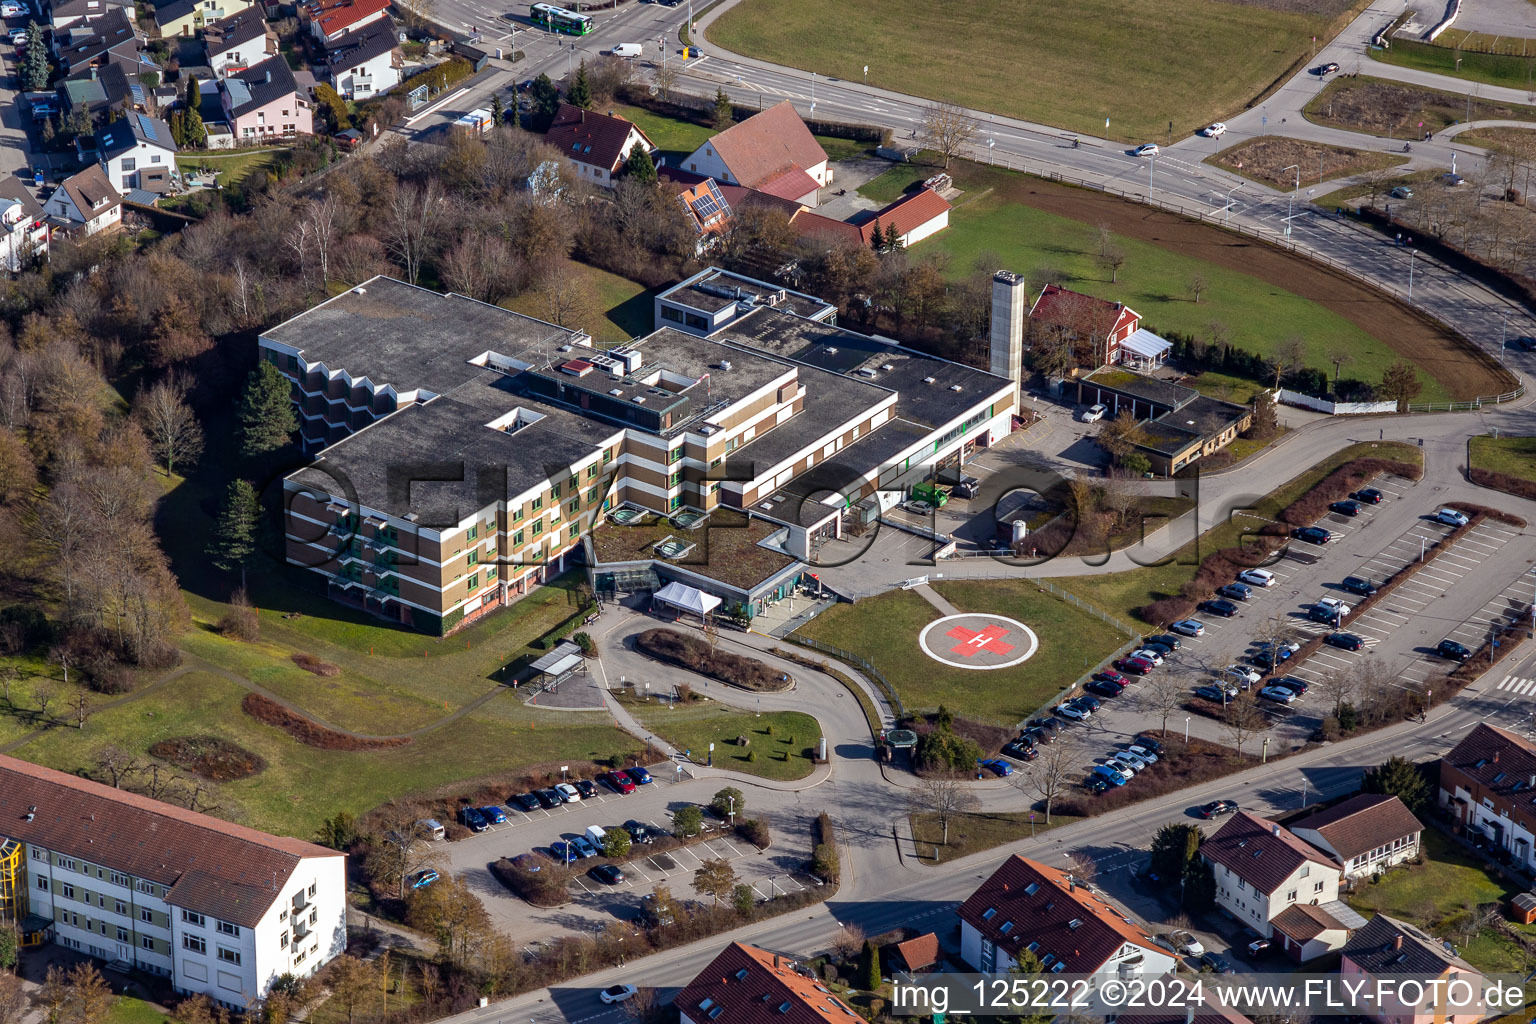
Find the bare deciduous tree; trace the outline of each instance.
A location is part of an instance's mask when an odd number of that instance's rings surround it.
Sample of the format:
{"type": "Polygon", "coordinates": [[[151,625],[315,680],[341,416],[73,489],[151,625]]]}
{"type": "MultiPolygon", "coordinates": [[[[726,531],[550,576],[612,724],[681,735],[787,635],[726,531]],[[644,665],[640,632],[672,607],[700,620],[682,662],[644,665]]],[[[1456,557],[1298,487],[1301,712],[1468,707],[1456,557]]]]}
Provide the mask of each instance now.
{"type": "Polygon", "coordinates": [[[1204,275],[1197,271],[1188,278],[1186,285],[1195,304],[1200,304],[1204,292],[1208,290],[1208,282],[1204,275]]]}
{"type": "Polygon", "coordinates": [[[1030,773],[1015,776],[1015,784],[1022,790],[1031,791],[1040,797],[1044,803],[1045,823],[1050,824],[1054,801],[1066,790],[1072,775],[1082,768],[1082,755],[1078,744],[1072,739],[1064,737],[1046,746],[1033,764],[1030,773]]]}
{"type": "Polygon", "coordinates": [[[1230,701],[1224,710],[1222,719],[1226,734],[1232,745],[1240,756],[1243,752],[1243,747],[1255,734],[1266,727],[1267,721],[1251,699],[1242,694],[1230,701]]]}
{"type": "Polygon", "coordinates": [[[1137,701],[1147,714],[1157,716],[1161,722],[1160,735],[1166,736],[1168,720],[1182,705],[1189,693],[1188,680],[1170,673],[1157,673],[1144,681],[1138,689],[1137,701]]]}
{"type": "Polygon", "coordinates": [[[1274,374],[1274,386],[1277,391],[1284,375],[1305,365],[1306,357],[1306,342],[1300,335],[1292,334],[1280,342],[1268,360],[1270,368],[1274,374]]]}
{"type": "Polygon", "coordinates": [[[1098,262],[1103,268],[1111,273],[1111,283],[1117,283],[1119,272],[1127,261],[1126,253],[1120,246],[1112,245],[1099,253],[1098,262]]]}
{"type": "Polygon", "coordinates": [[[91,702],[88,692],[80,691],[73,696],[70,701],[70,707],[73,712],[77,725],[77,729],[82,730],[91,712],[91,702]]]}
{"type": "Polygon", "coordinates": [[[848,960],[860,952],[866,937],[865,932],[857,924],[847,923],[842,925],[834,936],[830,944],[830,949],[839,959],[848,960]]]}
{"type": "Polygon", "coordinates": [[[141,770],[142,766],[137,756],[115,745],[108,745],[97,754],[95,762],[96,767],[110,785],[115,788],[120,788],[123,781],[141,770]]]}
{"type": "Polygon", "coordinates": [[[149,441],[152,452],[157,460],[164,464],[167,475],[173,475],[178,464],[184,467],[197,461],[202,452],[204,443],[203,432],[186,400],[186,389],[177,376],[173,375],[167,379],[156,383],[146,390],[140,390],[133,414],[149,441]]]}
{"type": "Polygon", "coordinates": [[[963,772],[941,772],[924,779],[908,793],[909,807],[914,814],[932,814],[941,828],[943,845],[947,845],[949,825],[956,816],[978,806],[978,800],[965,783],[963,772]]]}
{"type": "Polygon", "coordinates": [[[925,146],[938,152],[943,158],[943,166],[947,169],[954,157],[980,135],[981,123],[962,106],[950,103],[935,103],[923,108],[916,136],[925,146]]]}
{"type": "Polygon", "coordinates": [[[444,212],[442,188],[435,179],[429,179],[425,185],[406,184],[398,187],[387,206],[383,241],[390,255],[401,266],[409,283],[417,284],[423,263],[435,246],[437,229],[444,212]]]}

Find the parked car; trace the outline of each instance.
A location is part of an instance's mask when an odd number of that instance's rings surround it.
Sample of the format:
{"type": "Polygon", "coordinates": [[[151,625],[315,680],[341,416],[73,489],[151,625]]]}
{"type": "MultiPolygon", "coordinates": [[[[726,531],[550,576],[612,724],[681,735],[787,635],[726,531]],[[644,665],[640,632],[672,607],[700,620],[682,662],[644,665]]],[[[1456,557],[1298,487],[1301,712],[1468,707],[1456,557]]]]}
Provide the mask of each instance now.
{"type": "Polygon", "coordinates": [[[1142,649],[1152,652],[1165,659],[1172,656],[1175,649],[1161,643],[1155,642],[1143,642],[1142,649]]]}
{"type": "Polygon", "coordinates": [[[1237,579],[1242,583],[1263,588],[1272,587],[1277,581],[1275,575],[1268,570],[1255,568],[1245,570],[1239,573],[1237,579]]]}
{"type": "Polygon", "coordinates": [[[1170,648],[1175,651],[1182,649],[1182,640],[1177,636],[1170,634],[1154,634],[1144,638],[1144,643],[1156,643],[1170,648]]]}
{"type": "Polygon", "coordinates": [[[439,880],[439,872],[434,869],[426,868],[412,873],[407,879],[411,889],[422,889],[439,880]]]}
{"type": "Polygon", "coordinates": [[[531,793],[520,793],[511,795],[509,799],[513,805],[523,812],[531,812],[538,809],[540,806],[538,799],[531,793]]]}
{"type": "Polygon", "coordinates": [[[589,870],[589,876],[604,884],[617,885],[625,880],[625,876],[620,868],[612,864],[603,864],[596,866],[589,870]]]}
{"type": "Polygon", "coordinates": [[[1216,703],[1225,704],[1229,697],[1225,690],[1215,685],[1208,684],[1195,688],[1195,695],[1202,698],[1216,703]]]}
{"type": "Polygon", "coordinates": [[[652,778],[649,772],[643,767],[637,766],[627,769],[626,771],[630,779],[637,785],[647,785],[652,782],[652,778]]]}
{"type": "Polygon", "coordinates": [[[1200,957],[1200,962],[1204,968],[1209,968],[1212,972],[1220,974],[1232,974],[1236,973],[1232,964],[1220,955],[1213,952],[1207,952],[1200,957]]]}
{"type": "Polygon", "coordinates": [[[1305,695],[1310,685],[1305,681],[1293,676],[1285,676],[1271,681],[1269,685],[1282,687],[1293,690],[1300,696],[1305,695]]]}
{"type": "Polygon", "coordinates": [[[1255,957],[1260,956],[1267,952],[1271,947],[1271,940],[1261,937],[1257,937],[1247,944],[1247,948],[1250,955],[1255,957]]]}
{"type": "Polygon", "coordinates": [[[1223,585],[1215,591],[1221,597],[1240,602],[1246,602],[1252,598],[1252,589],[1245,584],[1236,582],[1223,585]]]}
{"type": "Polygon", "coordinates": [[[1298,695],[1292,690],[1288,688],[1275,686],[1266,686],[1260,690],[1258,694],[1261,698],[1288,706],[1298,700],[1298,695]]]}
{"type": "Polygon", "coordinates": [[[1110,787],[1111,783],[1105,777],[1098,775],[1089,775],[1084,781],[1083,786],[1094,794],[1100,794],[1106,791],[1110,787]]]}
{"type": "Polygon", "coordinates": [[[925,501],[917,499],[913,499],[904,503],[903,507],[909,512],[916,515],[925,516],[931,515],[935,510],[934,506],[925,501]]]}
{"type": "Polygon", "coordinates": [[[594,857],[598,855],[598,850],[588,838],[584,836],[576,836],[567,841],[574,848],[579,856],[584,859],[594,857]]]}
{"type": "Polygon", "coordinates": [[[1177,951],[1186,955],[1199,956],[1204,954],[1205,950],[1200,941],[1187,931],[1179,930],[1173,932],[1170,937],[1177,951]]]}
{"type": "Polygon", "coordinates": [[[1209,820],[1224,815],[1236,812],[1239,807],[1235,801],[1220,799],[1203,805],[1199,810],[1200,817],[1209,820]]]}
{"type": "Polygon", "coordinates": [[[1402,199],[1409,199],[1413,198],[1414,193],[1412,188],[1405,186],[1397,186],[1390,190],[1389,194],[1391,198],[1402,199]]]}
{"type": "Polygon", "coordinates": [[[1233,617],[1238,613],[1239,609],[1237,605],[1230,601],[1223,599],[1212,599],[1201,603],[1199,610],[1222,617],[1233,617]]]}
{"type": "Polygon", "coordinates": [[[1380,490],[1373,488],[1365,488],[1352,493],[1350,497],[1358,502],[1375,505],[1384,502],[1385,495],[1380,490]]]}
{"type": "Polygon", "coordinates": [[[598,796],[598,790],[596,785],[591,780],[579,779],[572,783],[584,799],[594,798],[598,796]]]}
{"type": "Polygon", "coordinates": [[[28,11],[23,5],[15,3],[5,3],[0,5],[0,17],[8,18],[24,16],[28,11]]]}
{"type": "Polygon", "coordinates": [[[1434,652],[1437,656],[1460,662],[1464,662],[1471,657],[1472,651],[1466,646],[1453,640],[1445,639],[1437,645],[1434,652]]]}
{"type": "Polygon", "coordinates": [[[1213,138],[1219,137],[1226,132],[1226,125],[1221,122],[1216,122],[1200,130],[1200,134],[1206,137],[1213,138]]]}
{"type": "Polygon", "coordinates": [[[488,824],[493,825],[505,824],[507,820],[504,810],[499,806],[492,805],[478,808],[488,824]]]}
{"type": "Polygon", "coordinates": [[[1248,666],[1240,664],[1231,664],[1222,672],[1224,676],[1243,686],[1251,685],[1259,682],[1262,678],[1261,674],[1248,666]]]}
{"type": "Polygon", "coordinates": [[[1100,679],[1095,679],[1084,685],[1084,689],[1089,692],[1103,697],[1110,698],[1119,697],[1125,688],[1124,684],[1100,679]]]}
{"type": "Polygon", "coordinates": [[[1081,721],[1091,716],[1091,712],[1086,712],[1068,703],[1064,703],[1057,706],[1053,709],[1054,713],[1061,716],[1074,721],[1081,721]]]}
{"type": "Polygon", "coordinates": [[[1130,765],[1138,771],[1143,770],[1150,767],[1152,762],[1148,761],[1128,748],[1112,752],[1112,757],[1130,765]]]}
{"type": "Polygon", "coordinates": [[[580,855],[571,844],[563,840],[557,840],[550,843],[549,851],[553,859],[558,863],[569,865],[580,859],[580,855]]]}
{"type": "Polygon", "coordinates": [[[1124,773],[1105,765],[1101,764],[1094,766],[1091,770],[1091,775],[1102,779],[1114,786],[1124,786],[1128,780],[1124,773]]]}
{"type": "Polygon", "coordinates": [[[1169,626],[1170,631],[1190,637],[1199,637],[1203,635],[1205,630],[1203,624],[1197,620],[1191,619],[1184,619],[1175,622],[1169,626]]]}
{"type": "Polygon", "coordinates": [[[1140,758],[1148,764],[1154,764],[1160,759],[1159,754],[1141,743],[1134,742],[1126,748],[1126,749],[1140,758]]]}
{"type": "Polygon", "coordinates": [[[1295,539],[1317,545],[1322,545],[1327,543],[1332,539],[1332,535],[1328,530],[1313,526],[1292,529],[1291,536],[1295,539]]]}
{"type": "Polygon", "coordinates": [[[1331,610],[1320,605],[1310,605],[1307,610],[1307,618],[1311,621],[1326,625],[1331,625],[1335,624],[1335,613],[1331,610]]]}
{"type": "Polygon", "coordinates": [[[1101,705],[1100,701],[1094,697],[1089,695],[1082,695],[1072,699],[1068,702],[1091,713],[1096,712],[1100,709],[1101,705]]]}
{"type": "Polygon", "coordinates": [[[1038,757],[1038,748],[1021,737],[1004,745],[1001,751],[1002,754],[1020,761],[1032,761],[1038,757]]]}
{"type": "Polygon", "coordinates": [[[1268,673],[1274,671],[1278,664],[1290,658],[1292,652],[1282,649],[1278,651],[1263,649],[1253,655],[1249,659],[1254,666],[1264,673],[1268,673]]]}
{"type": "Polygon", "coordinates": [[[613,1004],[625,1001],[637,994],[638,990],[636,986],[631,984],[619,984],[600,990],[600,999],[607,1004],[613,1004]]]}
{"type": "Polygon", "coordinates": [[[1056,734],[1034,727],[1026,729],[1021,735],[1020,740],[1036,747],[1044,743],[1053,742],[1056,734]]]}
{"type": "Polygon", "coordinates": [[[479,809],[471,807],[464,807],[459,809],[458,816],[460,823],[475,833],[487,831],[488,825],[479,809]]]}
{"type": "Polygon", "coordinates": [[[1360,636],[1345,632],[1336,632],[1328,635],[1324,641],[1327,645],[1356,653],[1364,647],[1364,640],[1360,636]]]}
{"type": "Polygon", "coordinates": [[[542,809],[552,809],[561,805],[563,801],[559,794],[554,790],[549,788],[545,788],[534,791],[534,795],[542,809]]]}
{"type": "Polygon", "coordinates": [[[624,823],[623,827],[629,834],[633,843],[652,844],[655,838],[654,830],[645,824],[635,820],[629,820],[624,823]]]}
{"type": "Polygon", "coordinates": [[[1340,583],[1341,588],[1348,592],[1363,596],[1369,596],[1377,591],[1377,587],[1367,579],[1357,576],[1346,576],[1340,583]]]}
{"type": "Polygon", "coordinates": [[[1094,404],[1080,413],[1079,418],[1080,422],[1090,423],[1097,422],[1103,419],[1108,411],[1107,406],[1100,404],[1094,404]]]}
{"type": "Polygon", "coordinates": [[[1043,717],[1029,721],[1030,727],[1040,729],[1047,734],[1048,739],[1053,739],[1065,728],[1065,724],[1059,718],[1043,717]]]}
{"type": "Polygon", "coordinates": [[[553,787],[565,803],[578,803],[582,800],[582,796],[579,790],[573,785],[569,783],[560,783],[553,787]]]}
{"type": "Polygon", "coordinates": [[[1524,351],[1536,351],[1536,337],[1526,336],[1518,336],[1510,341],[1509,345],[1524,351]]]}
{"type": "Polygon", "coordinates": [[[1470,521],[1467,515],[1459,511],[1448,508],[1442,508],[1435,513],[1433,518],[1442,524],[1458,528],[1467,525],[1470,521]]]}
{"type": "Polygon", "coordinates": [[[999,777],[1007,777],[1013,775],[1013,768],[1005,761],[995,758],[984,758],[977,761],[979,767],[999,777]]]}
{"type": "Polygon", "coordinates": [[[1142,660],[1147,661],[1156,666],[1160,666],[1164,663],[1162,655],[1148,648],[1142,648],[1132,652],[1129,657],[1142,660]]]}
{"type": "Polygon", "coordinates": [[[1118,684],[1122,687],[1128,685],[1130,681],[1127,677],[1113,670],[1104,670],[1095,673],[1091,678],[1095,681],[1106,681],[1118,684]]]}
{"type": "Polygon", "coordinates": [[[1165,747],[1160,740],[1144,734],[1136,736],[1133,742],[1137,746],[1145,748],[1157,754],[1161,755],[1165,747]]]}
{"type": "Polygon", "coordinates": [[[1357,502],[1350,499],[1331,502],[1329,508],[1331,512],[1352,518],[1358,516],[1362,506],[1357,502]]]}
{"type": "Polygon", "coordinates": [[[1160,150],[1159,146],[1154,143],[1146,143],[1138,146],[1133,150],[1133,155],[1139,157],[1154,157],[1159,154],[1160,150]]]}
{"type": "Polygon", "coordinates": [[[1138,676],[1143,676],[1152,672],[1155,666],[1149,660],[1133,657],[1125,657],[1114,662],[1114,667],[1123,673],[1138,676]]]}
{"type": "Polygon", "coordinates": [[[626,773],[617,771],[610,771],[601,776],[602,781],[620,795],[625,795],[633,793],[636,787],[635,783],[626,773]]]}
{"type": "Polygon", "coordinates": [[[1118,772],[1123,775],[1128,779],[1133,778],[1139,769],[1133,764],[1116,756],[1112,756],[1105,759],[1104,766],[1108,767],[1118,772]]]}
{"type": "Polygon", "coordinates": [[[1335,617],[1341,619],[1349,616],[1353,611],[1352,606],[1339,599],[1330,597],[1319,598],[1314,606],[1322,609],[1328,613],[1331,618],[1335,617]]]}

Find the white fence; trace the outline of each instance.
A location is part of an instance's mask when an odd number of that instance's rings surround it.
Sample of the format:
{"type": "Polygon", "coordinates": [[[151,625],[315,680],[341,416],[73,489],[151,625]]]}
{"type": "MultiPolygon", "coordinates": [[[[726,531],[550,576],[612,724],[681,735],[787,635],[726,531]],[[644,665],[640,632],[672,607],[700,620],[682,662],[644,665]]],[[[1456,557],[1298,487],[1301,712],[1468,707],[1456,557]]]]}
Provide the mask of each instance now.
{"type": "Polygon", "coordinates": [[[1428,32],[1425,37],[1426,41],[1432,42],[1441,34],[1452,26],[1458,17],[1462,7],[1462,0],[1452,0],[1447,6],[1445,17],[1428,32]]]}
{"type": "Polygon", "coordinates": [[[1282,388],[1278,393],[1278,401],[1284,404],[1306,408],[1332,415],[1388,414],[1397,412],[1398,406],[1395,401],[1361,402],[1336,402],[1295,392],[1282,388]]]}

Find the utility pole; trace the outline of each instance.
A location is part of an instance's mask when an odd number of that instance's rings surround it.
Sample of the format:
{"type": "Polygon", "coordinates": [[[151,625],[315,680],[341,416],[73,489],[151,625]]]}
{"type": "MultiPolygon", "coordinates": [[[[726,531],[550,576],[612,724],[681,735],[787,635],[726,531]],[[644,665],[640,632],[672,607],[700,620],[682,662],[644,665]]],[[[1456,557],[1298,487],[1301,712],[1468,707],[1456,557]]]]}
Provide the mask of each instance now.
{"type": "Polygon", "coordinates": [[[1285,235],[1288,240],[1291,235],[1293,211],[1293,206],[1296,194],[1299,190],[1300,169],[1299,165],[1291,165],[1282,169],[1282,173],[1291,170],[1296,170],[1295,187],[1288,198],[1288,202],[1285,235]]]}

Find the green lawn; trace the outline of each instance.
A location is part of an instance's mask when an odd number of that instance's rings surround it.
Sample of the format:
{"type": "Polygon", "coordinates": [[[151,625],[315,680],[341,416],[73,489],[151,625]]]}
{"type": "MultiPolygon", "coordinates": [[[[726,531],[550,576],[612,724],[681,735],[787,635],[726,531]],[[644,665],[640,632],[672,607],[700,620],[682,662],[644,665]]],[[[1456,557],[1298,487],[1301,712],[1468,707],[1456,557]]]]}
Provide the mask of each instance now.
{"type": "Polygon", "coordinates": [[[1117,647],[1125,639],[1105,623],[1041,591],[1027,581],[943,582],[934,589],[962,611],[989,611],[1019,619],[1034,630],[1041,646],[1034,656],[1016,668],[979,672],[947,667],[928,657],[917,646],[918,633],[941,613],[915,592],[898,590],[852,604],[838,604],[819,615],[800,631],[806,635],[862,656],[876,666],[894,686],[909,712],[935,709],[941,703],[959,715],[994,724],[1010,725],[1034,712],[1044,702],[1117,647]]]}
{"type": "MultiPolygon", "coordinates": [[[[651,292],[639,283],[616,274],[569,259],[568,265],[592,297],[595,314],[603,318],[590,325],[584,324],[598,344],[627,342],[636,336],[650,333],[653,328],[654,311],[651,292]]],[[[543,306],[536,291],[529,290],[503,304],[508,309],[542,319],[549,319],[548,312],[543,306]]]]}
{"type": "MultiPolygon", "coordinates": [[[[1201,557],[1224,547],[1236,546],[1244,533],[1254,532],[1334,469],[1352,459],[1370,456],[1406,461],[1422,466],[1422,451],[1415,446],[1394,442],[1381,443],[1360,443],[1346,448],[1288,481],[1251,506],[1252,514],[1263,518],[1235,517],[1213,528],[1180,549],[1168,563],[1115,573],[1057,578],[1053,582],[1110,613],[1133,619],[1133,609],[1160,598],[1174,595],[1192,578],[1201,557]]],[[[1152,626],[1163,626],[1167,623],[1147,623],[1152,626]]]]}
{"type": "Polygon", "coordinates": [[[1314,123],[1377,135],[1399,138],[1418,138],[1423,130],[1438,131],[1450,125],[1470,120],[1499,119],[1536,120],[1536,107],[1501,102],[1363,76],[1336,78],[1303,108],[1306,117],[1314,123]]]}
{"type": "MultiPolygon", "coordinates": [[[[953,280],[966,277],[982,253],[998,253],[1004,265],[1020,271],[1042,267],[1058,268],[1062,286],[1129,305],[1142,315],[1144,325],[1157,332],[1207,336],[1213,321],[1227,325],[1234,346],[1266,356],[1293,334],[1306,339],[1309,365],[1332,374],[1326,355],[1338,348],[1352,353],[1349,374],[1363,380],[1377,380],[1401,355],[1361,327],[1317,303],[1260,278],[1157,243],[1115,234],[1112,240],[1127,256],[1115,282],[1099,264],[1099,226],[1039,209],[1022,201],[1032,179],[1014,172],[967,163],[953,166],[957,184],[977,198],[962,202],[951,212],[950,227],[922,243],[914,252],[942,251],[949,256],[946,272],[953,280]],[[1198,273],[1208,285],[1198,304],[1191,299],[1187,282],[1198,273]]],[[[1444,401],[1451,397],[1441,382],[1421,370],[1423,401],[1444,401]]]]}
{"type": "Polygon", "coordinates": [[[1311,54],[1312,36],[1328,39],[1342,25],[1349,0],[1309,5],[1327,12],[1307,15],[1277,11],[1258,4],[1214,3],[1201,0],[1072,0],[1023,8],[1010,0],[981,0],[958,8],[945,0],[868,0],[851,17],[849,8],[806,0],[751,0],[727,11],[707,30],[710,40],[741,53],[851,81],[861,81],[866,63],[870,85],[991,110],[1001,114],[1126,141],[1165,141],[1171,120],[1174,134],[1184,136],[1204,124],[1237,112],[1311,54]]]}
{"type": "Polygon", "coordinates": [[[715,743],[714,765],[774,780],[796,780],[810,774],[814,764],[812,758],[822,730],[812,715],[796,712],[769,712],[758,714],[733,710],[706,698],[674,707],[660,700],[647,700],[624,696],[623,703],[645,726],[679,749],[690,751],[693,760],[703,765],[709,757],[709,743],[715,743]],[[746,736],[750,744],[744,748],[736,745],[737,737],[746,736]]]}
{"type": "Polygon", "coordinates": [[[220,184],[224,189],[239,184],[253,170],[272,166],[281,157],[287,153],[287,149],[268,149],[264,150],[244,150],[227,153],[203,152],[193,156],[177,156],[176,161],[180,171],[208,169],[216,173],[220,184]]]}
{"type": "Polygon", "coordinates": [[[889,169],[857,188],[859,194],[873,201],[883,204],[887,204],[897,199],[912,186],[923,181],[936,171],[933,167],[925,163],[915,163],[910,162],[893,164],[889,169]]]}
{"type": "Polygon", "coordinates": [[[1511,44],[1515,52],[1485,53],[1470,49],[1461,49],[1456,45],[1466,34],[1452,28],[1433,44],[1401,37],[1394,39],[1390,49],[1367,48],[1369,55],[1377,61],[1481,83],[1530,91],[1536,72],[1536,40],[1502,37],[1502,43],[1511,44]],[[1521,56],[1522,48],[1530,55],[1521,56]]]}
{"type": "MultiPolygon", "coordinates": [[[[1419,925],[1431,934],[1443,937],[1478,904],[1506,903],[1524,887],[1506,885],[1491,875],[1482,863],[1438,830],[1426,827],[1421,836],[1426,862],[1392,869],[1378,883],[1364,883],[1345,899],[1358,910],[1381,913],[1419,925]]],[[[1493,929],[1482,929],[1460,952],[1470,964],[1486,971],[1528,973],[1531,968],[1529,958],[1511,938],[1493,929]]],[[[1536,926],[1511,925],[1531,938],[1536,938],[1536,926]]]]}
{"type": "MultiPolygon", "coordinates": [[[[616,105],[611,111],[637,124],[671,165],[677,166],[683,158],[690,154],[716,133],[715,129],[667,117],[639,107],[616,105]]],[[[852,140],[816,135],[816,139],[831,160],[845,160],[864,155],[870,147],[852,140]]]]}
{"type": "Polygon", "coordinates": [[[944,841],[944,831],[936,815],[930,812],[919,812],[908,815],[918,856],[924,863],[942,863],[1001,845],[1044,833],[1082,819],[1058,814],[1053,815],[1050,825],[1045,825],[1043,812],[1008,812],[990,813],[968,812],[957,815],[950,821],[947,845],[944,841]]]}
{"type": "Polygon", "coordinates": [[[1504,436],[1496,439],[1489,436],[1476,436],[1470,440],[1470,459],[1472,467],[1502,473],[1525,480],[1536,481],[1536,437],[1504,436]]]}
{"type": "Polygon", "coordinates": [[[154,1004],[131,996],[124,995],[117,997],[109,1014],[104,1024],[174,1024],[174,1018],[154,1004]]]}
{"type": "Polygon", "coordinates": [[[505,694],[441,731],[401,747],[365,752],[326,751],[299,744],[280,730],[257,722],[240,708],[246,689],[212,673],[190,672],[125,706],[93,716],[82,730],[58,728],[15,749],[15,756],[70,772],[90,769],[99,750],[111,744],[142,754],[158,740],[195,735],[211,735],[231,741],[266,758],[267,769],[252,778],[211,785],[214,814],[281,834],[309,837],[324,817],[344,809],[357,815],[393,797],[417,793],[459,781],[514,772],[525,766],[585,759],[603,761],[637,751],[638,743],[612,726],[606,716],[536,711],[524,707],[512,693],[505,694]]]}

